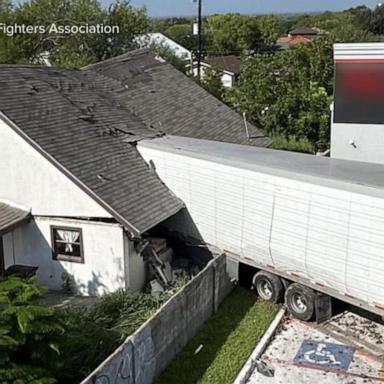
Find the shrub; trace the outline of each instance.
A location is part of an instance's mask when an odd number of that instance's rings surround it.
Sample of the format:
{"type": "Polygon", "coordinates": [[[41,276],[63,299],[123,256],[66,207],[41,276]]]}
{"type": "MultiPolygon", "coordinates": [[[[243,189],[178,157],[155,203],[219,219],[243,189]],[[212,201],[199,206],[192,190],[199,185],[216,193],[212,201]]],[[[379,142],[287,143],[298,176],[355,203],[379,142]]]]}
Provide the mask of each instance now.
{"type": "Polygon", "coordinates": [[[297,138],[294,136],[286,137],[282,135],[276,134],[271,136],[272,142],[273,142],[272,147],[274,149],[292,151],[296,152],[300,152],[314,154],[315,150],[314,146],[310,143],[308,139],[304,138],[297,138]]]}
{"type": "Polygon", "coordinates": [[[135,331],[143,323],[178,289],[185,283],[185,279],[177,282],[174,290],[155,296],[143,293],[139,294],[119,291],[106,295],[97,303],[91,307],[72,307],[61,309],[46,308],[37,302],[45,290],[35,284],[35,279],[11,278],[0,281],[0,384],[53,384],[57,382],[61,384],[77,383],[83,379],[117,348],[125,338],[135,331]]]}
{"type": "Polygon", "coordinates": [[[59,339],[64,330],[57,318],[54,310],[38,304],[37,300],[45,290],[37,286],[34,279],[23,279],[16,277],[11,277],[0,281],[0,376],[3,383],[21,383],[46,384],[55,383],[54,372],[60,366],[59,353],[59,339]]]}

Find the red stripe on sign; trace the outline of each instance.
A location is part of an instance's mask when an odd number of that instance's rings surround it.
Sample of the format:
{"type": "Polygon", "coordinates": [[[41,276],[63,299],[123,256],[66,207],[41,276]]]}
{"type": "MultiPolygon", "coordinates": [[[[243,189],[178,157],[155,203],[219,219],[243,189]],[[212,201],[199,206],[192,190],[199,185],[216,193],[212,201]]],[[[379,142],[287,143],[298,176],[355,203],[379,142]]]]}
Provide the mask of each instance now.
{"type": "Polygon", "coordinates": [[[276,268],[272,265],[268,265],[266,266],[272,269],[274,269],[276,268]]]}
{"type": "Polygon", "coordinates": [[[245,256],[244,259],[248,260],[253,262],[253,259],[250,258],[245,256]]]}
{"type": "Polygon", "coordinates": [[[344,293],[344,296],[349,297],[347,298],[355,299],[353,295],[346,293],[344,293]]]}
{"type": "Polygon", "coordinates": [[[325,285],[321,283],[317,282],[315,282],[316,285],[320,287],[325,287],[325,285]]]}
{"type": "Polygon", "coordinates": [[[291,273],[292,276],[300,278],[300,275],[296,273],[291,273]]]}
{"type": "Polygon", "coordinates": [[[384,306],[377,304],[375,304],[374,307],[376,308],[384,311],[384,306]]]}
{"type": "Polygon", "coordinates": [[[373,64],[377,64],[384,63],[384,59],[335,59],[334,62],[335,64],[342,63],[349,63],[364,64],[364,63],[368,64],[372,63],[373,64]]]}

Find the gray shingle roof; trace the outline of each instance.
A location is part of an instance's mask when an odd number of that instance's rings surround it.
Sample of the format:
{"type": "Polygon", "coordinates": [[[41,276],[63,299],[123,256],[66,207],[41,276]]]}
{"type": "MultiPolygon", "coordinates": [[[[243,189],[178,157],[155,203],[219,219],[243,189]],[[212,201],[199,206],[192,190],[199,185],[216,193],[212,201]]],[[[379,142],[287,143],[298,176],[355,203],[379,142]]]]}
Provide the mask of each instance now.
{"type": "MultiPolygon", "coordinates": [[[[15,125],[14,129],[20,129],[35,144],[51,157],[53,161],[64,167],[63,171],[102,205],[122,224],[127,227],[136,235],[146,231],[178,211],[183,207],[183,203],[173,195],[149,168],[136,150],[135,143],[140,139],[157,137],[158,133],[146,127],[140,119],[123,107],[117,98],[108,91],[113,82],[93,73],[28,66],[0,66],[0,111],[15,125]]],[[[114,83],[113,88],[119,92],[118,85],[114,83]]]]}
{"type": "Polygon", "coordinates": [[[11,206],[4,203],[0,202],[0,236],[8,232],[13,229],[19,224],[27,220],[30,216],[30,212],[25,211],[11,206]]]}
{"type": "Polygon", "coordinates": [[[172,66],[157,58],[149,50],[143,49],[131,52],[115,58],[92,65],[83,69],[87,72],[93,71],[118,81],[120,85],[126,87],[118,95],[120,99],[129,109],[143,120],[147,125],[167,134],[256,146],[267,147],[272,143],[259,129],[248,123],[251,139],[247,138],[243,117],[214,97],[193,81],[172,66]]]}
{"type": "Polygon", "coordinates": [[[208,57],[205,61],[205,62],[211,65],[215,65],[223,69],[224,70],[231,72],[236,75],[239,75],[241,70],[241,61],[239,57],[232,55],[226,55],[228,56],[224,56],[208,57]]]}

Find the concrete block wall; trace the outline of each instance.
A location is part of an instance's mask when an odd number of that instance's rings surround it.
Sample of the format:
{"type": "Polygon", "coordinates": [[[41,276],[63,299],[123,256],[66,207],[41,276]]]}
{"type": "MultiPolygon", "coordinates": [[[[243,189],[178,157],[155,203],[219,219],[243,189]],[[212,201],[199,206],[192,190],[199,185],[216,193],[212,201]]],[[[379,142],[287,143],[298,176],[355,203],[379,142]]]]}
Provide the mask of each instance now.
{"type": "Polygon", "coordinates": [[[213,260],[195,277],[164,305],[145,323],[132,335],[88,377],[80,384],[151,384],[155,378],[159,375],[194,336],[201,327],[217,309],[222,301],[231,290],[232,286],[226,271],[226,255],[221,255],[213,260]]]}

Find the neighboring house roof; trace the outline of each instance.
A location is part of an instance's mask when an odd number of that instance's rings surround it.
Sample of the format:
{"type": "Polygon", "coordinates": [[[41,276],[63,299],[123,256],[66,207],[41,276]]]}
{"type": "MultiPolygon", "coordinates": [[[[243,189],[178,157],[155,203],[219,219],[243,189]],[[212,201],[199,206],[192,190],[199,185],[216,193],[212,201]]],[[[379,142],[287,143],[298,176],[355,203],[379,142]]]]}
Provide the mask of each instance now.
{"type": "Polygon", "coordinates": [[[313,40],[309,38],[302,36],[282,36],[284,37],[280,37],[277,41],[277,45],[281,45],[279,46],[284,47],[290,48],[289,47],[301,44],[307,44],[312,42],[313,40]]]}
{"type": "Polygon", "coordinates": [[[118,57],[91,65],[83,69],[88,73],[98,73],[116,80],[125,87],[125,92],[118,95],[122,103],[145,122],[147,126],[167,134],[234,143],[266,147],[271,144],[271,140],[262,133],[259,129],[248,123],[248,128],[251,139],[247,138],[246,130],[243,117],[210,94],[192,80],[163,60],[157,58],[147,49],[130,52],[118,57]]]}
{"type": "Polygon", "coordinates": [[[0,236],[5,234],[11,231],[19,225],[20,225],[30,219],[30,212],[28,212],[1,202],[0,203],[0,236]]]}
{"type": "Polygon", "coordinates": [[[6,66],[0,66],[0,117],[37,150],[108,211],[111,215],[134,235],[139,235],[174,214],[183,207],[183,203],[163,184],[138,153],[135,144],[138,140],[160,136],[157,132],[146,127],[139,118],[122,106],[119,101],[109,89],[124,96],[125,87],[94,73],[30,66],[6,66]]]}
{"type": "Polygon", "coordinates": [[[312,42],[312,40],[307,38],[303,36],[295,36],[290,40],[289,44],[292,45],[306,44],[312,42]]]}
{"type": "Polygon", "coordinates": [[[192,55],[191,51],[190,51],[178,43],[161,33],[153,32],[155,33],[148,33],[137,36],[135,39],[141,48],[149,47],[154,44],[157,44],[166,47],[172,51],[178,58],[185,60],[191,60],[192,55]]]}
{"type": "Polygon", "coordinates": [[[241,65],[241,61],[239,57],[233,55],[229,55],[227,56],[210,57],[206,59],[205,60],[206,63],[212,66],[217,66],[221,68],[225,71],[229,72],[235,75],[239,75],[240,73],[241,65]]]}
{"type": "Polygon", "coordinates": [[[306,27],[299,27],[289,32],[289,34],[293,36],[298,35],[304,36],[307,35],[317,35],[319,34],[319,30],[314,28],[306,27]]]}

